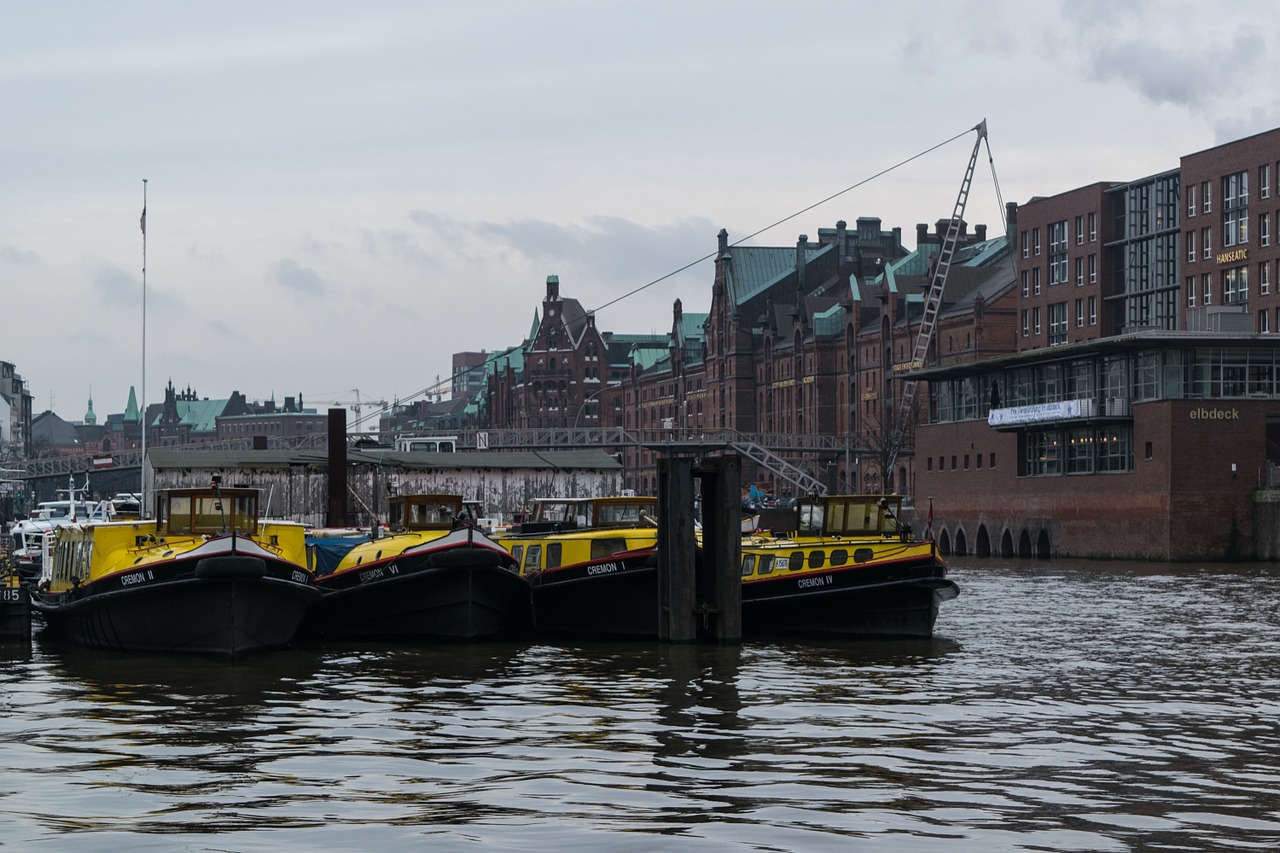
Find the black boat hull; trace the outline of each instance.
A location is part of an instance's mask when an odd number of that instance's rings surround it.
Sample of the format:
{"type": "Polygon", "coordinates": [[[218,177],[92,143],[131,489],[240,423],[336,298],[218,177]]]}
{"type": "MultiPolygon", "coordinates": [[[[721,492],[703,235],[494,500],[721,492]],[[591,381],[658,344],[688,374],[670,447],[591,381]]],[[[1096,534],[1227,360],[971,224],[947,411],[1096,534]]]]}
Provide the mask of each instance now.
{"type": "Polygon", "coordinates": [[[653,553],[612,559],[544,571],[531,578],[534,629],[544,634],[649,639],[658,637],[659,609],[656,557],[653,553]]]}
{"type": "Polygon", "coordinates": [[[285,646],[291,641],[309,606],[320,597],[320,593],[308,585],[263,574],[209,573],[204,572],[135,587],[94,593],[32,594],[32,605],[55,635],[94,648],[133,651],[193,652],[231,656],[285,646]]]}
{"type": "Polygon", "coordinates": [[[31,636],[31,604],[29,592],[25,586],[0,584],[0,642],[19,640],[29,640],[31,636]]]}
{"type": "Polygon", "coordinates": [[[744,635],[782,634],[816,636],[932,638],[940,603],[958,595],[958,586],[946,578],[942,564],[931,562],[914,566],[858,567],[816,575],[777,578],[744,585],[742,607],[744,635]]]}
{"type": "Polygon", "coordinates": [[[530,623],[529,583],[515,571],[506,552],[485,548],[457,548],[400,558],[356,572],[318,579],[317,584],[325,594],[311,609],[302,623],[301,634],[308,637],[470,641],[513,636],[527,631],[530,623]]]}

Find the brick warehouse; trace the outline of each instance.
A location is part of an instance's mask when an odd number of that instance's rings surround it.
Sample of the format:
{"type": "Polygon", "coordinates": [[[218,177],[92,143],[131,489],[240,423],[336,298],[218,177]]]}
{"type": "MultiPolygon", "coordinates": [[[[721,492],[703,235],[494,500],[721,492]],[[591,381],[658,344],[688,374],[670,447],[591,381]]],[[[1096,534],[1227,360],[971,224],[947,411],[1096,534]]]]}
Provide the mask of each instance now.
{"type": "Polygon", "coordinates": [[[988,360],[926,369],[932,399],[929,423],[916,430],[915,493],[920,501],[932,498],[936,533],[943,548],[954,553],[1171,559],[1228,559],[1277,556],[1276,496],[1271,486],[1280,454],[1280,295],[1274,291],[1280,257],[1275,240],[1280,204],[1280,129],[1182,157],[1180,169],[1121,184],[1094,185],[1019,206],[1017,263],[1019,309],[1018,352],[988,360]]]}

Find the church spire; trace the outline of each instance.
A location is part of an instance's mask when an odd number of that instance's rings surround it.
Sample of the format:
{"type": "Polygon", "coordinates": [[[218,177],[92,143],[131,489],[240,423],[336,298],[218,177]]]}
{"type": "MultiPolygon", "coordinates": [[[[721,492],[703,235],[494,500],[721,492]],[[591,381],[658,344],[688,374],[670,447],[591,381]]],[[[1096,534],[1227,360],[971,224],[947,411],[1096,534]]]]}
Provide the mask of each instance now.
{"type": "Polygon", "coordinates": [[[141,419],[139,411],[135,388],[131,385],[129,393],[128,402],[124,413],[123,420],[126,423],[139,423],[141,419]]]}

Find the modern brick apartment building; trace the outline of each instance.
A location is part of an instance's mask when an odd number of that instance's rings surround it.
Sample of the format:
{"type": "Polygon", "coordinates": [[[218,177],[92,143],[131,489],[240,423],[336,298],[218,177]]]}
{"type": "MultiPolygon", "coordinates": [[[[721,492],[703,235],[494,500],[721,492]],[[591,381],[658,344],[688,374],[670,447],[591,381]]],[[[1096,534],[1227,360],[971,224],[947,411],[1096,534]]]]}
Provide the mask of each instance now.
{"type": "Polygon", "coordinates": [[[1275,244],[1280,129],[1183,157],[1181,168],[1127,183],[1097,184],[1029,202],[1018,209],[1018,352],[1007,356],[927,369],[933,401],[931,422],[917,430],[915,495],[931,501],[942,548],[958,553],[1204,559],[1276,556],[1276,505],[1268,488],[1280,456],[1280,303],[1274,291],[1280,255],[1275,244]],[[953,405],[959,398],[977,401],[967,408],[953,405]]]}

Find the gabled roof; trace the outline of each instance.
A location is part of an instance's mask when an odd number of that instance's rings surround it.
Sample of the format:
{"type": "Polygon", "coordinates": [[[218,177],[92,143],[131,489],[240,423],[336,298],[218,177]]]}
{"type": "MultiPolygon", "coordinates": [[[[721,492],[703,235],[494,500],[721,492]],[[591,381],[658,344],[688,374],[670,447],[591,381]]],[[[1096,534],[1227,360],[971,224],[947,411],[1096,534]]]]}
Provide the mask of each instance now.
{"type": "MultiPolygon", "coordinates": [[[[740,307],[767,291],[776,284],[795,274],[797,261],[797,247],[755,247],[738,245],[728,250],[725,255],[731,260],[727,267],[728,298],[733,306],[740,307]]],[[[835,251],[834,244],[803,248],[803,261],[806,266],[822,256],[835,251]]]]}
{"type": "Polygon", "coordinates": [[[670,334],[650,334],[646,335],[606,333],[604,337],[608,352],[608,364],[612,367],[625,367],[629,365],[634,349],[638,347],[646,349],[657,347],[666,352],[670,345],[670,334]]]}
{"type": "MultiPolygon", "coordinates": [[[[927,288],[930,282],[926,278],[931,275],[931,260],[938,250],[937,244],[929,242],[921,245],[907,256],[886,265],[881,275],[875,278],[871,286],[877,290],[887,282],[889,293],[904,293],[909,296],[920,292],[921,285],[912,279],[926,279],[922,286],[927,288]]],[[[947,301],[952,291],[952,279],[969,282],[971,290],[976,277],[962,273],[956,276],[958,270],[966,268],[984,268],[1001,262],[1008,251],[1008,240],[1005,235],[993,239],[958,247],[953,255],[943,302],[947,301]]],[[[861,300],[858,282],[851,278],[851,286],[855,301],[861,300]]]]}
{"type": "Polygon", "coordinates": [[[982,298],[985,303],[989,304],[1016,284],[1016,275],[1012,265],[1000,265],[984,269],[987,277],[981,281],[967,293],[952,304],[939,312],[939,317],[959,316],[971,312],[974,300],[982,298]]]}
{"type": "Polygon", "coordinates": [[[837,301],[826,309],[813,313],[812,326],[815,336],[824,336],[843,335],[847,316],[846,312],[842,304],[837,301]]]}
{"type": "Polygon", "coordinates": [[[669,360],[670,354],[669,348],[665,343],[660,346],[655,344],[651,345],[640,344],[634,345],[630,351],[630,361],[645,371],[664,360],[669,360]]]}
{"type": "Polygon", "coordinates": [[[500,352],[494,352],[487,358],[484,367],[486,373],[496,370],[501,371],[510,368],[518,374],[523,370],[524,356],[523,346],[514,346],[500,352]]]}
{"type": "Polygon", "coordinates": [[[706,313],[682,313],[681,321],[676,330],[682,341],[687,341],[691,339],[705,339],[705,324],[710,315],[706,313]]]}
{"type": "Polygon", "coordinates": [[[588,326],[588,313],[583,307],[580,301],[575,298],[569,298],[561,297],[561,321],[572,347],[577,348],[588,326]]]}
{"type": "Polygon", "coordinates": [[[216,433],[216,419],[225,410],[228,400],[222,400],[198,400],[194,401],[178,400],[175,403],[181,423],[189,425],[193,433],[216,433]]]}
{"type": "Polygon", "coordinates": [[[80,444],[79,437],[74,425],[66,421],[52,411],[46,411],[36,415],[32,418],[31,433],[33,443],[44,443],[54,447],[64,447],[80,444]]]}

